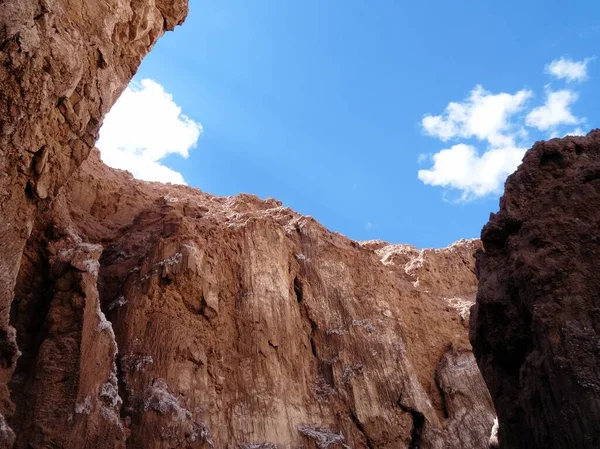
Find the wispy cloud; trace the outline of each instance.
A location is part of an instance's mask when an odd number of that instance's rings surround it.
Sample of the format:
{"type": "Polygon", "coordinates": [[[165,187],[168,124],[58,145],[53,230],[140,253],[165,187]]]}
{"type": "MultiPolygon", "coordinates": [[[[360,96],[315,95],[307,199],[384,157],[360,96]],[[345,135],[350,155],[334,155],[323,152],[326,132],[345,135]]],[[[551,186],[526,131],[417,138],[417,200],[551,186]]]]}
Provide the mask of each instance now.
{"type": "Polygon", "coordinates": [[[512,135],[515,131],[515,127],[511,122],[511,118],[514,114],[523,109],[525,103],[532,95],[531,91],[524,89],[513,94],[505,93],[493,94],[485,90],[481,85],[477,85],[471,92],[468,98],[462,102],[450,102],[446,108],[444,114],[434,116],[429,114],[425,115],[422,121],[422,126],[426,133],[445,141],[456,138],[475,138],[488,141],[491,145],[505,145],[514,143],[512,135]]]}
{"type": "Polygon", "coordinates": [[[572,104],[576,102],[579,94],[567,89],[562,90],[554,91],[548,90],[546,93],[546,100],[543,105],[535,108],[528,113],[526,117],[526,122],[527,126],[534,127],[542,131],[553,129],[560,125],[575,125],[582,122],[582,120],[574,116],[570,109],[572,104]]]}
{"type": "Polygon", "coordinates": [[[176,154],[186,159],[191,149],[195,147],[202,130],[202,125],[182,114],[181,109],[161,85],[151,79],[144,79],[139,84],[133,83],[127,88],[106,117],[97,144],[104,162],[109,166],[130,171],[137,178],[145,180],[186,184],[181,174],[160,163],[167,155],[176,154]]]}
{"type": "Polygon", "coordinates": [[[561,57],[561,58],[554,60],[545,67],[545,72],[559,79],[564,79],[568,82],[579,81],[583,81],[588,78],[587,69],[588,64],[595,58],[589,58],[579,61],[575,61],[569,58],[561,57]]]}
{"type": "Polygon", "coordinates": [[[480,154],[474,146],[463,144],[456,144],[433,155],[433,167],[427,170],[419,170],[418,175],[420,180],[429,185],[458,189],[461,193],[460,200],[464,201],[494,193],[499,193],[505,179],[515,168],[521,160],[526,150],[518,147],[505,147],[486,151],[480,154]]]}

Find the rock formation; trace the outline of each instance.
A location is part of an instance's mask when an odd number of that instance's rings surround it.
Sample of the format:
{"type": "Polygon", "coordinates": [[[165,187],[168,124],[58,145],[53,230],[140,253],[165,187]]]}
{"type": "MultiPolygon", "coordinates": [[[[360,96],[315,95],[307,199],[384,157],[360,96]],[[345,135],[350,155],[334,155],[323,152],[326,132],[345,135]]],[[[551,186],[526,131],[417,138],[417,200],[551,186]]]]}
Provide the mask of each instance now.
{"type": "Polygon", "coordinates": [[[358,243],[326,230],[312,218],[299,215],[274,200],[260,200],[253,196],[215,197],[188,187],[141,182],[103,165],[95,149],[46,211],[40,212],[24,253],[11,318],[22,355],[9,386],[18,409],[9,421],[17,436],[15,447],[83,447],[83,441],[95,442],[89,447],[164,448],[168,447],[267,448],[305,447],[310,448],[486,448],[495,414],[467,340],[468,311],[475,295],[474,253],[480,246],[478,241],[462,241],[443,250],[424,250],[376,241],[358,243]]]}
{"type": "Polygon", "coordinates": [[[5,385],[12,374],[19,351],[15,343],[15,335],[9,324],[9,312],[22,253],[33,226],[36,209],[45,207],[68,177],[87,157],[96,140],[103,117],[130,80],[142,59],[163,32],[182,22],[187,12],[187,0],[104,0],[100,2],[84,2],[80,0],[21,0],[0,2],[0,166],[2,170],[0,179],[0,279],[0,414],[11,413],[13,408],[5,385]]]}
{"type": "Polygon", "coordinates": [[[182,21],[188,8],[186,0],[106,0],[98,3],[67,0],[28,0],[0,3],[0,216],[0,447],[31,448],[321,448],[486,448],[495,413],[467,340],[468,313],[476,291],[473,256],[480,243],[466,240],[441,250],[424,250],[376,241],[359,243],[326,230],[312,218],[301,216],[272,199],[261,200],[246,194],[221,199],[187,187],[145,183],[103,165],[93,147],[102,119],[158,37],[182,21]]]}
{"type": "Polygon", "coordinates": [[[571,448],[590,449],[600,447],[600,278],[600,248],[598,212],[600,208],[600,129],[581,137],[570,137],[537,143],[527,153],[520,168],[507,181],[499,212],[492,215],[482,234],[484,251],[479,256],[478,268],[480,284],[470,328],[471,340],[480,368],[490,390],[499,417],[499,443],[501,448],[523,448],[534,449],[571,448]]]}

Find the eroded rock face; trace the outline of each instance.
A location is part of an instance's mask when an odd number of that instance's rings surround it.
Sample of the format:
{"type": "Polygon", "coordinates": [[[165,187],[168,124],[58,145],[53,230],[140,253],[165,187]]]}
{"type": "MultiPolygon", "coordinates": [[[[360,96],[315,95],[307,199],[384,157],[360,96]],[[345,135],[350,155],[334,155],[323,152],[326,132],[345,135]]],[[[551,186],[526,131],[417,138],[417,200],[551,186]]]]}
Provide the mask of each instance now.
{"type": "Polygon", "coordinates": [[[381,242],[355,242],[326,230],[312,218],[299,215],[274,200],[261,200],[247,194],[221,199],[193,189],[140,182],[103,165],[93,145],[103,118],[159,35],[184,20],[187,0],[105,0],[97,3],[74,0],[0,2],[0,252],[0,447],[107,448],[351,448],[486,448],[495,412],[467,342],[466,323],[476,287],[472,255],[480,243],[465,240],[443,250],[424,250],[381,242]]]}
{"type": "Polygon", "coordinates": [[[479,258],[479,289],[471,323],[470,335],[479,366],[490,390],[499,418],[499,442],[501,448],[600,448],[600,277],[600,248],[598,211],[600,207],[600,131],[596,130],[583,137],[570,137],[538,143],[527,153],[521,166],[508,180],[498,213],[492,215],[482,234],[484,251],[479,258]]]}
{"type": "Polygon", "coordinates": [[[16,434],[16,449],[49,443],[68,448],[77,429],[85,429],[91,439],[104,425],[110,444],[95,443],[94,447],[126,447],[251,448],[487,448],[495,412],[467,341],[465,304],[472,304],[476,286],[473,255],[480,242],[465,240],[443,250],[423,250],[380,242],[357,243],[325,229],[312,218],[299,215],[274,200],[260,200],[253,196],[215,197],[187,187],[145,183],[103,165],[94,151],[37,224],[28,243],[11,318],[23,353],[10,386],[18,408],[10,423],[16,434]],[[61,397],[61,407],[50,411],[46,406],[49,397],[61,397]],[[52,350],[60,344],[66,350],[59,358],[52,350]],[[96,260],[99,266],[96,285],[93,275],[96,260]],[[93,351],[84,348],[95,340],[93,351]],[[95,309],[99,294],[101,311],[95,309]],[[113,362],[114,344],[119,351],[113,362]]]}
{"type": "MultiPolygon", "coordinates": [[[[82,242],[78,236],[72,234],[44,245],[49,257],[46,267],[51,271],[45,275],[42,293],[24,279],[19,280],[13,320],[17,325],[18,338],[24,357],[19,362],[20,367],[36,364],[30,375],[22,369],[12,378],[12,399],[17,404],[16,413],[10,420],[25,424],[17,432],[17,438],[26,433],[30,447],[125,447],[125,432],[119,416],[121,400],[118,394],[116,363],[117,348],[111,323],[107,321],[100,307],[98,290],[99,258],[102,252],[102,246],[82,242]],[[35,297],[41,293],[45,296],[41,302],[35,297]]],[[[34,263],[21,272],[23,276],[40,277],[34,263]]]]}
{"type": "Polygon", "coordinates": [[[25,243],[33,228],[35,209],[47,208],[50,200],[69,176],[87,157],[96,140],[103,117],[130,80],[142,59],[163,32],[182,22],[187,11],[187,0],[108,0],[98,1],[68,0],[21,0],[0,2],[0,168],[0,312],[0,414],[12,413],[13,409],[5,386],[12,374],[19,351],[15,343],[15,335],[8,322],[15,283],[25,243]]]}

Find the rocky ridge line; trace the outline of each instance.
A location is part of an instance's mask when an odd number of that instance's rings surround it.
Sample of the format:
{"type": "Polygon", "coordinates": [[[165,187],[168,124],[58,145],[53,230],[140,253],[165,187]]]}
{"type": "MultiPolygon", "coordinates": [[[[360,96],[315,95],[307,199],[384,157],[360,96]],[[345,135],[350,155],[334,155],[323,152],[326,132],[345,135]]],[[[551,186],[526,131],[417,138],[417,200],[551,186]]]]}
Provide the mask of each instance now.
{"type": "MultiPolygon", "coordinates": [[[[11,424],[17,434],[16,449],[49,441],[66,448],[65,434],[59,425],[42,425],[46,416],[57,416],[52,397],[67,402],[56,419],[73,423],[79,428],[101,428],[113,416],[104,411],[113,404],[121,419],[111,444],[133,448],[188,447],[242,447],[463,448],[487,448],[494,412],[468,343],[464,304],[472,304],[476,287],[473,256],[480,242],[465,240],[442,250],[423,250],[380,242],[355,242],[325,229],[312,218],[299,215],[272,199],[262,200],[250,195],[220,198],[183,186],[172,186],[136,181],[129,174],[105,167],[94,151],[44,214],[40,215],[25,252],[11,319],[23,354],[10,386],[18,406],[11,424]],[[113,359],[89,358],[82,352],[68,365],[44,349],[58,341],[81,342],[88,327],[99,333],[96,321],[86,325],[77,301],[41,295],[39,285],[65,285],[54,254],[69,254],[66,241],[75,251],[83,245],[102,245],[97,282],[80,291],[98,291],[102,312],[110,323],[100,335],[114,335],[118,397],[107,403],[102,393],[108,381],[113,386],[113,359]],[[39,367],[46,367],[63,380],[61,388],[49,386],[39,367]],[[71,332],[52,328],[54,322],[77,323],[71,332]],[[33,315],[30,310],[49,310],[46,315],[33,315]],[[35,417],[18,412],[36,409],[35,417]]],[[[95,294],[86,295],[86,304],[95,300],[95,294]]]]}

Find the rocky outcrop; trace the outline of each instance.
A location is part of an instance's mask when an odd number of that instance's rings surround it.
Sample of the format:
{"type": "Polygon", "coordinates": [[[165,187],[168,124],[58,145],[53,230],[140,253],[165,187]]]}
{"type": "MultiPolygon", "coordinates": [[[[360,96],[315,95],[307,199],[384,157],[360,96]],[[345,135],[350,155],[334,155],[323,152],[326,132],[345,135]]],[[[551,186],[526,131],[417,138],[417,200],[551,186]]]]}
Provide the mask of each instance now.
{"type": "MultiPolygon", "coordinates": [[[[31,447],[105,447],[109,442],[111,447],[125,447],[125,433],[118,414],[122,402],[118,394],[116,363],[117,348],[112,327],[101,311],[98,290],[99,258],[102,252],[102,246],[80,242],[80,238],[72,234],[51,242],[43,248],[49,257],[43,264],[49,271],[44,275],[42,285],[36,285],[34,291],[25,279],[19,281],[14,313],[21,348],[24,354],[19,366],[38,364],[30,377],[20,370],[12,380],[13,399],[17,405],[16,415],[10,420],[27,424],[17,433],[17,440],[26,433],[31,447]],[[44,301],[37,301],[35,295],[42,293],[44,301]],[[62,409],[67,413],[56,413],[62,409]],[[29,295],[22,298],[18,295],[29,295]]],[[[24,263],[22,275],[40,279],[36,263],[24,263]]],[[[37,257],[32,250],[28,257],[37,257]]]]}
{"type": "Polygon", "coordinates": [[[185,19],[187,0],[106,0],[98,3],[72,0],[0,1],[0,216],[0,447],[31,448],[300,448],[486,448],[494,416],[491,400],[476,366],[467,338],[466,325],[476,286],[473,257],[478,241],[463,241],[443,250],[424,250],[381,242],[356,242],[328,231],[310,217],[299,215],[274,200],[260,200],[254,196],[215,197],[187,187],[145,183],[103,165],[93,145],[103,118],[158,37],[185,19]]]}
{"type": "Polygon", "coordinates": [[[132,77],[142,59],[163,32],[182,22],[187,11],[187,0],[110,0],[87,2],[80,0],[21,0],[0,2],[0,166],[2,170],[0,179],[0,279],[0,414],[12,413],[13,409],[5,386],[12,374],[19,351],[15,343],[15,332],[9,325],[9,314],[16,279],[25,244],[33,228],[36,209],[47,208],[50,200],[69,176],[87,157],[96,140],[103,117],[132,77]]]}
{"type": "Polygon", "coordinates": [[[22,355],[9,386],[18,411],[8,420],[16,435],[16,449],[32,446],[77,447],[83,441],[94,441],[89,447],[126,447],[252,448],[487,448],[495,412],[467,341],[466,314],[475,294],[474,252],[479,248],[479,241],[463,241],[443,250],[427,250],[375,241],[359,243],[327,230],[311,218],[295,213],[274,200],[260,200],[253,196],[215,197],[190,188],[142,182],[102,165],[95,150],[45,212],[40,214],[26,248],[11,317],[22,355]]]}
{"type": "Polygon", "coordinates": [[[600,308],[600,248],[598,211],[600,207],[600,131],[596,130],[583,137],[570,137],[537,143],[527,153],[520,168],[507,180],[505,193],[500,202],[500,211],[492,216],[482,232],[484,251],[479,256],[479,289],[471,323],[470,336],[479,365],[490,391],[499,416],[499,443],[501,448],[600,448],[600,308]]]}

